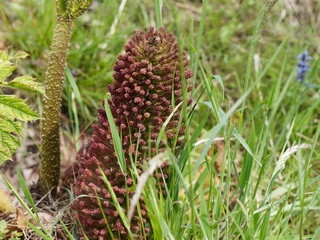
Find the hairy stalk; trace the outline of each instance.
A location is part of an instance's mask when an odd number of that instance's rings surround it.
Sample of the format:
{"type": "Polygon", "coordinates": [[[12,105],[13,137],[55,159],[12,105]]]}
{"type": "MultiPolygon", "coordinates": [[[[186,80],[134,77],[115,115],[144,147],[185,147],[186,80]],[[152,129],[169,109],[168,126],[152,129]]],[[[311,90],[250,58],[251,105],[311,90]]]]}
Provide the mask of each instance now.
{"type": "Polygon", "coordinates": [[[54,196],[59,181],[60,173],[60,116],[61,98],[63,89],[64,73],[67,55],[70,43],[71,33],[75,20],[89,8],[92,4],[94,0],[56,0],[57,22],[53,39],[46,78],[46,82],[44,104],[41,126],[41,136],[42,146],[41,153],[42,157],[40,171],[40,175],[38,184],[42,193],[52,190],[54,196]]]}
{"type": "Polygon", "coordinates": [[[41,153],[42,159],[41,163],[39,185],[42,192],[55,188],[58,184],[60,173],[60,117],[61,97],[63,89],[64,72],[67,54],[70,43],[71,32],[74,21],[71,19],[60,19],[57,23],[51,49],[46,80],[45,94],[41,126],[41,134],[42,144],[41,153]]]}

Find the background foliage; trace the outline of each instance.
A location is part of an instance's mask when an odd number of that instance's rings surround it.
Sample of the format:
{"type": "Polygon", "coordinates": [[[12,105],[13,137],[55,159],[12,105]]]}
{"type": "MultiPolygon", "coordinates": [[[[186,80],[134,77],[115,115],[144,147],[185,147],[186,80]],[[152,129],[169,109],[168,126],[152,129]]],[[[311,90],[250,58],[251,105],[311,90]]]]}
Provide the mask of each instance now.
{"type": "MultiPolygon", "coordinates": [[[[182,0],[178,1],[163,1],[162,22],[168,31],[173,31],[189,54],[194,75],[193,82],[195,87],[192,96],[195,103],[199,99],[190,123],[191,139],[189,144],[193,147],[188,155],[189,165],[174,165],[176,176],[172,179],[173,192],[172,199],[160,200],[148,192],[144,192],[149,208],[156,210],[151,216],[154,231],[161,238],[188,239],[195,233],[201,240],[211,235],[215,238],[233,239],[240,236],[249,239],[318,239],[320,231],[319,210],[320,149],[318,144],[320,111],[319,84],[319,46],[320,2],[315,0],[296,1],[280,0],[270,10],[263,12],[265,1],[241,0],[182,0]],[[311,70],[303,83],[298,82],[296,78],[297,56],[307,49],[312,57],[311,70]],[[218,118],[212,104],[213,94],[218,106],[227,116],[218,118]],[[209,140],[213,143],[206,146],[209,140]],[[207,147],[208,152],[202,152],[207,147]]],[[[137,29],[148,29],[150,25],[155,26],[157,12],[154,8],[154,1],[110,0],[97,2],[89,12],[80,18],[75,26],[68,61],[63,107],[64,119],[63,123],[64,135],[78,148],[80,135],[96,116],[96,111],[106,91],[105,85],[112,82],[112,68],[118,54],[123,51],[123,45],[137,29]]],[[[2,45],[29,52],[32,57],[21,64],[20,73],[36,76],[41,82],[44,78],[55,19],[53,0],[21,0],[11,1],[1,0],[0,4],[1,14],[0,37],[2,45]]],[[[148,189],[155,189],[150,181],[148,189]]]]}

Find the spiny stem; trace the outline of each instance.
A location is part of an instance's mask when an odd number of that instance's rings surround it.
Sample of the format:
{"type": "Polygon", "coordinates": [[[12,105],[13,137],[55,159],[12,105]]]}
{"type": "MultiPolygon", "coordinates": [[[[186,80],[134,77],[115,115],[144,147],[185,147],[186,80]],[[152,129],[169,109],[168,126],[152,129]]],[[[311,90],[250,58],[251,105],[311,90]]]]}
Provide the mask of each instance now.
{"type": "Polygon", "coordinates": [[[60,174],[60,124],[61,106],[64,77],[64,73],[67,55],[70,43],[71,34],[74,23],[78,17],[86,11],[92,4],[94,0],[62,0],[56,0],[57,23],[55,29],[49,60],[48,68],[46,76],[46,82],[44,104],[41,125],[41,136],[42,146],[41,153],[42,157],[40,171],[40,175],[38,184],[42,193],[45,193],[50,190],[53,190],[52,194],[55,195],[59,180],[60,174]]]}
{"type": "Polygon", "coordinates": [[[60,118],[61,98],[63,89],[64,73],[66,62],[67,53],[69,48],[71,33],[74,21],[70,18],[60,18],[57,22],[53,39],[46,78],[46,84],[44,102],[41,125],[41,131],[42,147],[41,151],[42,159],[41,163],[39,184],[41,192],[45,192],[52,189],[54,194],[59,181],[60,173],[60,118]]]}

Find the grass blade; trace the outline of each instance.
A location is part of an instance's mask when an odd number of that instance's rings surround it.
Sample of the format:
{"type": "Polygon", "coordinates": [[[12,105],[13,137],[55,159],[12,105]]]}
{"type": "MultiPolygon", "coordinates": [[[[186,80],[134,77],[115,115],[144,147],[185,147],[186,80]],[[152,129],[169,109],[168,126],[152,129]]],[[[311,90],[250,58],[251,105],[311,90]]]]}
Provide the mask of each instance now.
{"type": "Polygon", "coordinates": [[[122,208],[119,203],[115,194],[110,183],[107,178],[105,174],[99,166],[100,171],[102,175],[102,179],[106,185],[110,194],[114,204],[121,219],[124,225],[128,232],[129,237],[133,240],[134,238],[131,232],[130,227],[130,226],[124,213],[122,208]]]}
{"type": "Polygon", "coordinates": [[[126,164],[124,155],[122,147],[122,141],[121,141],[119,136],[117,127],[116,127],[112,113],[107,98],[108,94],[106,94],[105,97],[104,102],[105,100],[105,109],[108,120],[110,126],[113,142],[114,146],[118,161],[119,161],[120,167],[123,173],[126,174],[126,164]]]}
{"type": "Polygon", "coordinates": [[[74,238],[66,226],[60,218],[58,215],[58,217],[60,222],[64,229],[67,233],[70,240],[74,240],[74,238]]]}
{"type": "Polygon", "coordinates": [[[37,217],[38,221],[40,221],[37,211],[36,207],[33,200],[30,192],[27,186],[23,177],[19,168],[17,168],[17,173],[19,181],[20,184],[24,194],[32,208],[37,217]]]}

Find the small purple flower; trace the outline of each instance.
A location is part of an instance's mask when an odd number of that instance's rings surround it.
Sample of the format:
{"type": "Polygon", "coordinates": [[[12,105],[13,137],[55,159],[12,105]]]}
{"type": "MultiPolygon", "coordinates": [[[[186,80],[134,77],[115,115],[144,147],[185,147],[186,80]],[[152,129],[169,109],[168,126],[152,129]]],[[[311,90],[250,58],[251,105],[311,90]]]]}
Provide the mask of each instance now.
{"type": "Polygon", "coordinates": [[[312,60],[312,57],[308,55],[308,50],[305,50],[305,51],[297,56],[297,59],[301,59],[300,60],[297,65],[297,71],[298,75],[296,77],[298,81],[298,82],[302,82],[305,77],[307,72],[310,71],[310,66],[309,61],[312,60]]]}
{"type": "Polygon", "coordinates": [[[75,77],[77,76],[77,71],[74,69],[72,69],[71,72],[72,76],[75,77]]]}
{"type": "Polygon", "coordinates": [[[99,2],[96,0],[95,0],[92,5],[91,5],[89,9],[92,10],[96,8],[98,6],[99,2]]]}

